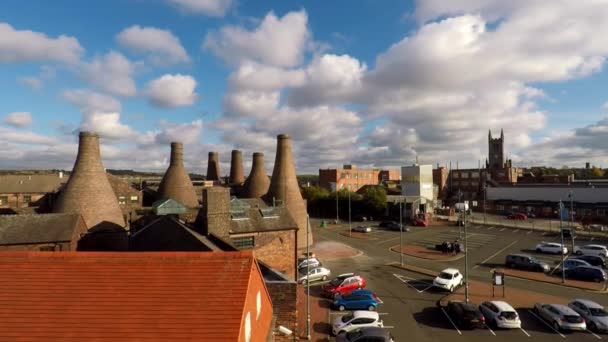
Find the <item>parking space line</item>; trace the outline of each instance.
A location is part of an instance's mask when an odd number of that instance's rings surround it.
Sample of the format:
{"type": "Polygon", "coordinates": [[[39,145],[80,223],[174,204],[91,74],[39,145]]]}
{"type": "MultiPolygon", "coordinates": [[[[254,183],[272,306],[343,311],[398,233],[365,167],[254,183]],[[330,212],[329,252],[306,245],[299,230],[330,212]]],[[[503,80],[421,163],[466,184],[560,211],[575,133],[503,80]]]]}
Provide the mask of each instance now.
{"type": "Polygon", "coordinates": [[[588,330],[585,330],[594,336],[598,339],[602,339],[603,338],[598,335],[592,332],[591,330],[587,329],[588,330]]]}
{"type": "Polygon", "coordinates": [[[518,229],[516,229],[512,232],[515,233],[516,233],[520,230],[518,229]]]}
{"type": "Polygon", "coordinates": [[[531,337],[531,336],[527,331],[520,327],[520,329],[523,333],[529,337],[531,337]]]}
{"type": "Polygon", "coordinates": [[[518,242],[518,239],[510,244],[498,251],[487,258],[480,263],[474,266],[473,269],[474,269],[482,265],[496,256],[501,253],[505,250],[518,242]]]}
{"type": "Polygon", "coordinates": [[[498,231],[502,231],[501,232],[505,230],[507,228],[502,228],[498,231]]]}
{"type": "Polygon", "coordinates": [[[433,287],[433,284],[428,282],[415,279],[393,273],[394,276],[407,285],[419,293],[422,293],[429,289],[433,287]],[[415,281],[419,283],[428,284],[430,285],[421,290],[409,283],[409,281],[415,281]],[[408,279],[407,280],[407,281],[403,279],[404,278],[408,279]]]}
{"type": "Polygon", "coordinates": [[[378,303],[383,304],[384,302],[378,297],[376,297],[376,298],[378,302],[378,303]]]}
{"type": "Polygon", "coordinates": [[[558,331],[556,330],[542,318],[536,314],[531,310],[528,310],[530,314],[531,314],[539,320],[553,331],[561,336],[562,338],[566,338],[566,336],[565,336],[558,331]]]}
{"type": "Polygon", "coordinates": [[[487,229],[490,230],[491,230],[495,228],[495,227],[492,226],[487,229]]]}
{"type": "Polygon", "coordinates": [[[530,235],[533,231],[531,230],[527,232],[526,235],[530,235]]]}
{"type": "Polygon", "coordinates": [[[462,334],[461,332],[452,320],[446,311],[442,308],[440,308],[445,315],[456,330],[461,336],[462,334]]]}

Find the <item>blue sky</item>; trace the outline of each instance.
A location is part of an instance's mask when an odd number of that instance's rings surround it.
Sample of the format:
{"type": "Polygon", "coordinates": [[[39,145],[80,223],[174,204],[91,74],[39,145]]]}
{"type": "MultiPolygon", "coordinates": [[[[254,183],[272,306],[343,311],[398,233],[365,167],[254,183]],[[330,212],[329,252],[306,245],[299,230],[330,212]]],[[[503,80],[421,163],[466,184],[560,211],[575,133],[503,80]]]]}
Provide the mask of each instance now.
{"type": "Polygon", "coordinates": [[[167,166],[168,142],[175,140],[186,143],[187,165],[194,172],[205,170],[207,151],[219,151],[225,170],[231,148],[243,149],[246,157],[255,151],[265,151],[271,164],[276,134],[289,133],[293,138],[298,171],[307,172],[352,162],[361,166],[392,167],[410,163],[418,156],[421,162],[435,164],[459,161],[461,165],[477,165],[477,159],[485,159],[487,130],[506,130],[507,152],[516,165],[580,165],[586,161],[608,167],[606,149],[608,129],[605,60],[608,50],[601,38],[608,34],[608,7],[597,1],[572,2],[559,0],[550,2],[482,0],[358,1],[123,0],[91,1],[7,1],[0,3],[0,86],[3,90],[0,113],[0,168],[71,168],[75,154],[77,130],[96,130],[102,137],[102,151],[106,167],[161,170],[167,166]]]}

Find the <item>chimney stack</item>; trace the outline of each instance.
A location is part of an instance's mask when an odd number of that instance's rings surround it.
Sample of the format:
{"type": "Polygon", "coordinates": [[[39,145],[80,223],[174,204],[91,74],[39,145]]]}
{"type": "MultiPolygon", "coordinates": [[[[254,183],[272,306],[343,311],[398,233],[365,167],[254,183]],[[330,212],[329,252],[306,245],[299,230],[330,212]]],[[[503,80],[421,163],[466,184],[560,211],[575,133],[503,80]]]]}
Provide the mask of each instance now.
{"type": "MultiPolygon", "coordinates": [[[[302,197],[296,175],[291,148],[291,138],[286,134],[281,134],[277,136],[277,147],[274,167],[270,185],[265,200],[271,203],[274,201],[279,205],[284,205],[295,220],[298,227],[297,240],[298,249],[306,248],[307,214],[306,204],[302,197]]],[[[309,234],[309,243],[312,244],[312,234],[309,234]]]]}
{"type": "Polygon", "coordinates": [[[229,184],[234,185],[242,185],[244,181],[244,174],[242,156],[242,152],[239,150],[232,150],[231,157],[231,164],[230,173],[229,184]]]}
{"type": "Polygon", "coordinates": [[[79,141],[78,154],[72,172],[66,185],[54,205],[53,212],[61,213],[80,212],[88,228],[119,226],[124,228],[125,222],[117,198],[110,184],[104,169],[100,156],[99,137],[95,132],[84,132],[79,133],[79,141]]]}
{"type": "Polygon", "coordinates": [[[260,152],[254,152],[253,155],[253,159],[251,172],[245,182],[244,187],[244,192],[243,194],[245,198],[259,198],[268,192],[270,181],[265,169],[264,160],[264,154],[260,152]]]}
{"type": "Polygon", "coordinates": [[[208,159],[208,164],[207,171],[206,180],[211,181],[219,181],[220,179],[219,161],[219,157],[217,152],[209,152],[208,159]]]}
{"type": "Polygon", "coordinates": [[[163,177],[158,189],[158,193],[161,198],[166,199],[170,198],[181,203],[182,204],[187,207],[192,208],[198,207],[199,205],[195,190],[191,180],[184,166],[183,159],[183,144],[178,142],[171,142],[171,151],[170,164],[163,177]]]}

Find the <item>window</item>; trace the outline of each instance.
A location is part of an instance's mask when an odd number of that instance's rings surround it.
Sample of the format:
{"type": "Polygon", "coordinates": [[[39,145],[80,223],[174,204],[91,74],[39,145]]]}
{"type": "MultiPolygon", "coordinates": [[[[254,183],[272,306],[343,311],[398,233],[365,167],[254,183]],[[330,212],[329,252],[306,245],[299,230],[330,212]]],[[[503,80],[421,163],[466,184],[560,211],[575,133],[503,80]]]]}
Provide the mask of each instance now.
{"type": "Polygon", "coordinates": [[[28,203],[32,202],[32,196],[30,195],[24,195],[23,198],[23,203],[28,203]]]}
{"type": "Polygon", "coordinates": [[[245,237],[238,237],[232,238],[232,242],[234,246],[240,249],[244,249],[253,248],[255,245],[253,236],[249,236],[245,237]]]}
{"type": "Polygon", "coordinates": [[[126,197],[124,196],[119,196],[118,199],[119,204],[123,205],[126,204],[126,197]]]}
{"type": "Polygon", "coordinates": [[[0,205],[4,205],[8,204],[8,196],[0,196],[0,205]]]}
{"type": "Polygon", "coordinates": [[[471,174],[471,178],[475,178],[475,179],[479,178],[479,172],[472,172],[471,174]]]}
{"type": "Polygon", "coordinates": [[[139,200],[138,196],[132,196],[130,197],[131,203],[138,203],[138,198],[139,200]]]}
{"type": "Polygon", "coordinates": [[[461,178],[469,179],[467,178],[469,178],[469,174],[471,173],[468,172],[462,172],[461,174],[461,178]]]}
{"type": "MultiPolygon", "coordinates": [[[[603,216],[607,215],[605,213],[605,209],[597,209],[597,216],[603,216]]],[[[1,202],[1,197],[0,200],[1,202]]]]}

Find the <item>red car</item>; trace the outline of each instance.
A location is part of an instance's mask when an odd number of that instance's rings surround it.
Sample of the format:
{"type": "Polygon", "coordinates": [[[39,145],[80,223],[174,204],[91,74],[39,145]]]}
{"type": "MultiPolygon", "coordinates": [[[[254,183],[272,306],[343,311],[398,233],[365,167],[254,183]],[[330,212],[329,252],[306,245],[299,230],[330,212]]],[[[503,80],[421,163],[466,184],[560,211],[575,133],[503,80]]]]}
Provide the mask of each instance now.
{"type": "Polygon", "coordinates": [[[362,276],[351,273],[343,274],[338,276],[323,286],[323,295],[330,298],[335,298],[339,296],[348,294],[355,290],[364,288],[366,285],[365,280],[362,276]]]}
{"type": "Polygon", "coordinates": [[[415,219],[413,222],[414,227],[415,226],[422,227],[427,227],[428,225],[427,221],[419,219],[415,219]]]}
{"type": "Polygon", "coordinates": [[[508,219],[519,220],[527,220],[528,216],[526,214],[520,213],[515,213],[508,216],[508,219]]]}

